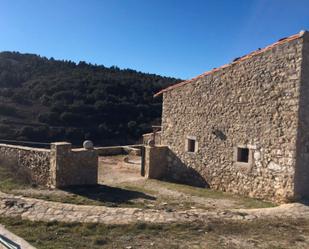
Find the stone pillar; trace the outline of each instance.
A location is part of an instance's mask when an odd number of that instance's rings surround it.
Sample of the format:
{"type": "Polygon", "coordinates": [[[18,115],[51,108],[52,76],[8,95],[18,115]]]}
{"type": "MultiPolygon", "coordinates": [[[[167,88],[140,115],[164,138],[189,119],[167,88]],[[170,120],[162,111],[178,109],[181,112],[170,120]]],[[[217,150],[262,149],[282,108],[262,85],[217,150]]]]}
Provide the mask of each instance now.
{"type": "Polygon", "coordinates": [[[64,169],[69,162],[69,159],[71,151],[71,143],[63,142],[58,142],[54,143],[51,143],[50,166],[50,177],[51,175],[50,183],[50,187],[53,188],[57,188],[65,185],[64,181],[63,183],[62,181],[62,177],[64,169]]]}
{"type": "Polygon", "coordinates": [[[151,179],[159,179],[165,176],[167,169],[167,159],[168,147],[166,146],[157,146],[153,147],[149,146],[145,146],[144,161],[144,167],[145,177],[151,179]]]}

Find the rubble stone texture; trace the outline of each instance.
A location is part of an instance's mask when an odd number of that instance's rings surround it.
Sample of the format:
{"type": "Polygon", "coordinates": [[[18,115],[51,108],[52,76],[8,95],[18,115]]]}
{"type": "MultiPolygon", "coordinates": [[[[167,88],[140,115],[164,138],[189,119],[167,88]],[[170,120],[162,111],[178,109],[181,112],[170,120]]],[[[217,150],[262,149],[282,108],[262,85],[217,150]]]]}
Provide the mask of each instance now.
{"type": "Polygon", "coordinates": [[[172,211],[151,209],[131,208],[108,207],[102,206],[92,206],[53,202],[10,195],[0,192],[0,215],[8,217],[19,217],[34,221],[45,221],[49,222],[53,221],[66,222],[96,223],[111,224],[127,224],[141,222],[160,223],[183,222],[190,222],[201,221],[206,222],[211,219],[230,220],[238,220],[249,221],[257,219],[284,218],[304,219],[308,217],[309,213],[309,207],[303,204],[286,204],[274,208],[252,209],[241,209],[225,210],[207,211],[199,209],[193,209],[182,211],[172,211]]]}
{"type": "Polygon", "coordinates": [[[60,187],[76,185],[93,185],[98,183],[98,154],[96,150],[92,149],[72,149],[70,143],[62,142],[51,144],[51,149],[41,149],[22,146],[9,145],[5,144],[0,144],[0,162],[2,166],[8,167],[25,179],[34,184],[51,187],[60,187]]]}
{"type": "Polygon", "coordinates": [[[0,162],[2,166],[12,167],[12,170],[18,174],[22,174],[30,181],[39,185],[48,185],[50,177],[49,171],[50,169],[50,150],[46,149],[41,149],[14,145],[0,144],[0,162]]]}
{"type": "Polygon", "coordinates": [[[168,167],[165,176],[176,180],[204,186],[208,185],[212,188],[279,202],[285,202],[304,197],[309,197],[309,32],[303,32],[295,39],[287,40],[243,60],[240,60],[210,74],[194,79],[190,82],[163,92],[162,138],[162,144],[169,146],[168,167]],[[237,162],[237,148],[248,148],[249,163],[237,162]],[[197,152],[187,152],[188,138],[196,138],[197,152]]]}
{"type": "Polygon", "coordinates": [[[70,143],[63,142],[51,143],[51,159],[50,163],[51,181],[51,187],[61,187],[77,185],[93,185],[97,184],[98,180],[98,156],[97,152],[93,149],[72,149],[70,143]]]}

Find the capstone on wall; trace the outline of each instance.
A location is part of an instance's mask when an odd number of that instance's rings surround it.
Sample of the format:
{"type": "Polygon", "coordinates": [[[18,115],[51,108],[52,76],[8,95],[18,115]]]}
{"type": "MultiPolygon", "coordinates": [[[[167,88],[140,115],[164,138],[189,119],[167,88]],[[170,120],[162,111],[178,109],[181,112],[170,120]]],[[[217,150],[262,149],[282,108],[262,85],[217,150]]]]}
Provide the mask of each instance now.
{"type": "Polygon", "coordinates": [[[298,111],[302,55],[302,39],[298,39],[279,45],[252,57],[229,66],[212,74],[197,79],[193,82],[163,93],[162,138],[162,145],[169,145],[168,170],[166,175],[174,180],[190,182],[196,185],[208,185],[212,188],[280,202],[295,198],[294,176],[296,160],[296,141],[298,125],[298,111]],[[244,164],[236,162],[235,155],[238,148],[249,148],[250,163],[244,164]],[[188,138],[196,139],[197,152],[186,152],[188,138]]]}
{"type": "Polygon", "coordinates": [[[143,145],[128,145],[124,146],[117,146],[99,147],[95,147],[94,149],[100,157],[101,156],[108,156],[124,154],[131,154],[140,155],[140,150],[142,146],[143,145]]]}

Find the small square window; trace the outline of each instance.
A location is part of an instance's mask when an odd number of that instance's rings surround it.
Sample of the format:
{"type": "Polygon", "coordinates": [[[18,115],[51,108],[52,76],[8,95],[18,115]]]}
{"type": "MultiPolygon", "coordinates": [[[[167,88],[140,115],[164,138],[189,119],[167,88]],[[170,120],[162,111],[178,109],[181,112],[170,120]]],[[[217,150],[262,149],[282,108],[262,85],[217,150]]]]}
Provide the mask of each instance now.
{"type": "Polygon", "coordinates": [[[247,148],[239,148],[238,146],[237,151],[237,162],[239,162],[248,163],[249,161],[249,149],[247,148]]]}
{"type": "Polygon", "coordinates": [[[196,152],[197,148],[196,140],[194,139],[192,139],[188,138],[187,141],[187,152],[196,152]]]}

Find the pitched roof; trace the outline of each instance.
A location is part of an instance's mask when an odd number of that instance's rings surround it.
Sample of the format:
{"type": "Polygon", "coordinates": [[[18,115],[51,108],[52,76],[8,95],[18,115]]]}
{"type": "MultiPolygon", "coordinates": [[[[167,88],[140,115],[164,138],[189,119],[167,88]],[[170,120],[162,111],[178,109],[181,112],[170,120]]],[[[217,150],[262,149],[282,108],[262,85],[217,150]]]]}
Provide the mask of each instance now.
{"type": "Polygon", "coordinates": [[[200,75],[191,79],[184,81],[181,82],[163,89],[155,94],[154,97],[156,97],[166,92],[182,86],[193,82],[196,80],[228,67],[235,64],[248,59],[262,53],[271,49],[277,46],[291,41],[299,38],[303,36],[306,31],[300,31],[300,32],[294,35],[287,37],[279,39],[278,41],[270,45],[269,45],[262,49],[259,49],[241,57],[234,59],[231,63],[215,68],[200,75]]]}

